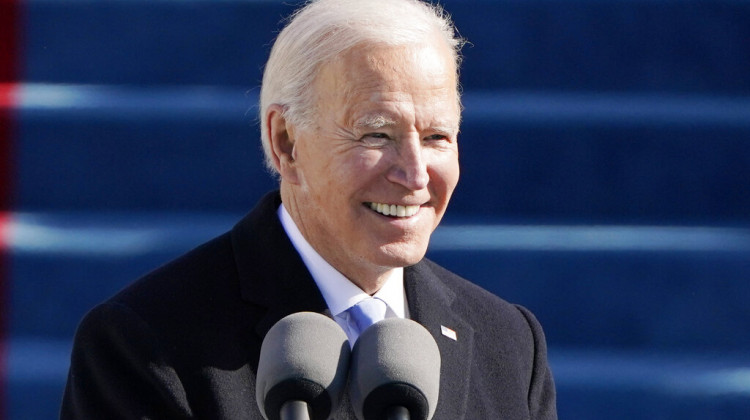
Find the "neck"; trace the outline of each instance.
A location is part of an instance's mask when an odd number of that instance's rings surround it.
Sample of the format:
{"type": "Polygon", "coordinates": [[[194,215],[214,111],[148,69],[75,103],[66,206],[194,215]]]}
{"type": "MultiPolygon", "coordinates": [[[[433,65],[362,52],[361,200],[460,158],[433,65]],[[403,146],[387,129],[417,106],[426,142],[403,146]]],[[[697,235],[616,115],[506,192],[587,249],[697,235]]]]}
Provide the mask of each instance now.
{"type": "Polygon", "coordinates": [[[293,196],[291,195],[287,185],[282,180],[281,193],[283,205],[293,224],[290,228],[295,229],[302,237],[308,246],[322,259],[360,289],[371,296],[378,292],[395,273],[400,267],[381,266],[370,262],[362,257],[352,259],[340,252],[331,251],[330,247],[322,246],[314,238],[309,236],[308,231],[299,216],[299,211],[293,196]]]}
{"type": "Polygon", "coordinates": [[[386,283],[394,273],[397,268],[391,268],[379,275],[370,276],[360,275],[360,277],[355,277],[346,273],[342,272],[350,281],[356,285],[366,293],[371,296],[378,292],[386,283]]]}

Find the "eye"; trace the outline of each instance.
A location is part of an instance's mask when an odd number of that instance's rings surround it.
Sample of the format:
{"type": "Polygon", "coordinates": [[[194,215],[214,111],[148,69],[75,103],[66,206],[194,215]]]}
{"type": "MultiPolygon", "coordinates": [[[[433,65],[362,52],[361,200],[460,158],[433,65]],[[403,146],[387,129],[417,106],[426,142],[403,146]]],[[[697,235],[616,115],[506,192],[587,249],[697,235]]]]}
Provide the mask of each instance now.
{"type": "Polygon", "coordinates": [[[377,133],[369,133],[364,135],[360,140],[364,144],[371,147],[377,147],[386,145],[391,139],[389,135],[385,133],[381,133],[375,132],[377,133]]]}
{"type": "Polygon", "coordinates": [[[448,135],[444,134],[437,133],[424,137],[424,141],[428,142],[443,141],[447,142],[451,142],[451,138],[448,135]]]}

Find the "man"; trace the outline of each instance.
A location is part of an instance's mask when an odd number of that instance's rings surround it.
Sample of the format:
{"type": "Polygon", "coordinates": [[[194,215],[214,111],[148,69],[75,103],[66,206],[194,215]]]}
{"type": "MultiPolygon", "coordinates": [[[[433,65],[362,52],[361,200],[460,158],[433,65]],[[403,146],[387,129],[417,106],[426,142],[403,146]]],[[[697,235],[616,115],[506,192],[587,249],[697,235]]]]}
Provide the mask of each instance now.
{"type": "MultiPolygon", "coordinates": [[[[449,21],[438,10],[416,0],[318,0],[297,12],[275,42],[266,68],[261,93],[262,138],[268,166],[280,177],[280,192],[270,193],[232,230],[141,279],[87,315],[77,334],[62,412],[64,419],[178,418],[260,419],[254,391],[260,346],[268,329],[284,316],[301,310],[329,314],[353,340],[357,339],[348,308],[371,295],[385,303],[385,317],[408,317],[424,325],[434,337],[442,354],[440,396],[434,419],[556,419],[554,391],[541,327],[527,310],[511,305],[423,258],[431,234],[441,220],[459,176],[457,141],[460,118],[457,71],[460,44],[449,21]]],[[[332,418],[354,418],[347,402],[332,418]]]]}

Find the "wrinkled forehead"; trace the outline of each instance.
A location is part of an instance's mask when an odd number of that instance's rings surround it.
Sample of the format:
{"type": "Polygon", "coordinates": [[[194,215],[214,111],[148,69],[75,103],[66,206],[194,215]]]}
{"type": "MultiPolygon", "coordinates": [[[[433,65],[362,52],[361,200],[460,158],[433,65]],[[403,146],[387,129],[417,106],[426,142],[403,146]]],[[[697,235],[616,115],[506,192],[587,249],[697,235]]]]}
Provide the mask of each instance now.
{"type": "MultiPolygon", "coordinates": [[[[415,45],[402,45],[394,46],[378,44],[366,44],[348,50],[340,54],[322,66],[314,83],[318,108],[342,105],[353,102],[377,101],[389,97],[393,99],[399,96],[405,96],[414,101],[448,101],[457,115],[460,111],[456,66],[449,49],[440,43],[424,43],[415,45]]],[[[376,116],[368,122],[375,125],[388,123],[387,118],[376,116]]]]}
{"type": "Polygon", "coordinates": [[[427,80],[443,76],[449,76],[453,82],[457,84],[457,66],[451,49],[443,42],[438,37],[423,42],[400,45],[393,45],[371,42],[362,43],[343,51],[321,65],[319,72],[330,71],[338,72],[337,77],[346,76],[352,79],[360,78],[364,75],[375,72],[383,74],[396,73],[402,78],[411,76],[427,80]]]}

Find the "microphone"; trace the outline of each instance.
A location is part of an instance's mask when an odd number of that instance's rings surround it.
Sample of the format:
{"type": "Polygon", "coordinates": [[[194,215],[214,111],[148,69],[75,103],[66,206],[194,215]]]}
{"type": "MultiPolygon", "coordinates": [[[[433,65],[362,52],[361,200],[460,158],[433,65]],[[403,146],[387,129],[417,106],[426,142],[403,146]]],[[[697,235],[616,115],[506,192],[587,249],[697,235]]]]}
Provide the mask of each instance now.
{"type": "Polygon", "coordinates": [[[440,376],[440,354],[436,342],[428,331],[421,325],[409,319],[388,318],[374,324],[364,331],[357,340],[353,349],[349,388],[351,402],[358,420],[430,420],[434,414],[438,400],[440,376]]]}
{"type": "Polygon", "coordinates": [[[340,402],[342,392],[346,385],[350,353],[350,346],[343,330],[335,321],[321,314],[309,312],[299,312],[283,318],[272,327],[264,338],[261,349],[256,381],[256,398],[259,409],[266,420],[326,420],[340,402]]]}

